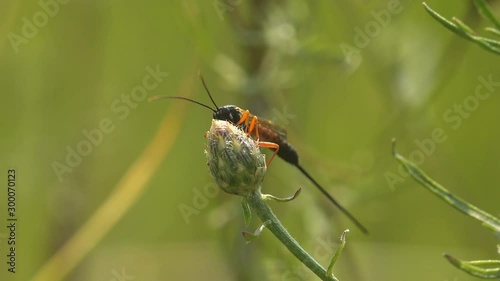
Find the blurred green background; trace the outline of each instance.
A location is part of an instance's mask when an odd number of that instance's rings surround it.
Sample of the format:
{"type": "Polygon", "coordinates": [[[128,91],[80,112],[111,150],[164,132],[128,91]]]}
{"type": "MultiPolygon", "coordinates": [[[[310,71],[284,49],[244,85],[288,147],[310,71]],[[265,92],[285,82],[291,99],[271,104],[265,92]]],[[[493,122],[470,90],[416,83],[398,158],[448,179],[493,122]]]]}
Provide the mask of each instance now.
{"type": "MultiPolygon", "coordinates": [[[[91,234],[83,240],[97,243],[61,280],[316,280],[268,231],[248,246],[242,238],[243,222],[239,198],[218,192],[206,167],[204,134],[210,126],[211,112],[200,107],[173,100],[149,103],[146,98],[158,95],[183,95],[210,104],[196,73],[201,70],[218,105],[234,104],[288,128],[289,139],[299,153],[302,165],[370,229],[370,235],[363,235],[293,167],[277,158],[268,170],[263,190],[278,196],[289,196],[300,186],[304,192],[292,203],[269,203],[293,236],[325,266],[336,245],[337,237],[349,227],[348,244],[334,270],[339,280],[476,280],[448,264],[441,254],[446,251],[462,259],[498,259],[498,238],[475,221],[454,211],[405,175],[401,177],[396,160],[390,154],[391,138],[397,137],[400,154],[420,163],[421,168],[451,191],[495,215],[499,215],[500,181],[497,173],[500,169],[499,82],[484,100],[473,99],[482,78],[500,82],[500,66],[498,57],[450,33],[427,14],[420,2],[410,1],[266,1],[255,0],[175,1],[24,1],[4,0],[0,5],[0,74],[2,102],[1,172],[6,179],[9,167],[17,169],[17,273],[6,272],[7,231],[6,186],[0,193],[0,254],[0,280],[31,280],[113,193],[158,131],[164,115],[171,113],[180,132],[165,136],[174,142],[159,166],[143,169],[151,174],[120,220],[100,240],[91,234]],[[79,144],[89,140],[82,131],[95,132],[103,121],[110,132],[102,135],[74,167],[69,167],[66,158],[79,144]],[[148,80],[145,93],[139,88],[154,69],[161,69],[157,80],[148,80]],[[445,142],[429,141],[437,127],[445,133],[445,142]],[[134,92],[140,99],[126,101],[134,92]],[[462,114],[457,108],[466,102],[462,114]],[[64,164],[68,170],[56,172],[64,164]],[[188,216],[180,210],[191,210],[188,216]]],[[[428,4],[448,18],[456,16],[477,30],[487,26],[469,1],[442,3],[433,0],[428,4]]],[[[69,259],[64,257],[56,267],[63,269],[69,259]]],[[[260,226],[255,217],[249,231],[260,226]]],[[[498,1],[490,1],[499,15],[498,1]]]]}

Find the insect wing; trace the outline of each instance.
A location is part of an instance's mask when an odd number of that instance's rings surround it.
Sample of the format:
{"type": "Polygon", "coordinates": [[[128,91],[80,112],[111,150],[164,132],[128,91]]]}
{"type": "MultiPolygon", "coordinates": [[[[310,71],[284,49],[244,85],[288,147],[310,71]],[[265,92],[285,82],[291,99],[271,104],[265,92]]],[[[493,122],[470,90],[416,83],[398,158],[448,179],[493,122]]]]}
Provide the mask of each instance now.
{"type": "Polygon", "coordinates": [[[285,128],[272,122],[268,120],[259,118],[258,120],[259,124],[260,125],[277,133],[282,139],[286,139],[287,137],[287,133],[285,128]]]}

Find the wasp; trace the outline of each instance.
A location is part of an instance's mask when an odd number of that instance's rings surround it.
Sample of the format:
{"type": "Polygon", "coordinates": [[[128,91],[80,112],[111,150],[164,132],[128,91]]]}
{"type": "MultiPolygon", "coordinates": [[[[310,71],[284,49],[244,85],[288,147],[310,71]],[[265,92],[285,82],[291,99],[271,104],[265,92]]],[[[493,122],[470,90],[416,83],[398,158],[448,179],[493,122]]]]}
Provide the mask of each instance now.
{"type": "Polygon", "coordinates": [[[194,103],[209,109],[213,112],[213,119],[227,121],[243,129],[249,135],[258,141],[259,146],[274,149],[273,153],[267,162],[267,167],[276,155],[297,168],[304,176],[308,178],[319,191],[357,226],[363,233],[367,234],[368,230],[345,208],[324,189],[299,163],[299,157],[297,152],[291,144],[287,140],[287,133],[284,128],[268,120],[257,117],[248,110],[242,109],[234,105],[227,105],[220,107],[216,104],[204,80],[203,76],[199,74],[204,88],[215,108],[188,98],[180,96],[155,96],[149,99],[150,102],[161,99],[179,99],[194,103]]]}

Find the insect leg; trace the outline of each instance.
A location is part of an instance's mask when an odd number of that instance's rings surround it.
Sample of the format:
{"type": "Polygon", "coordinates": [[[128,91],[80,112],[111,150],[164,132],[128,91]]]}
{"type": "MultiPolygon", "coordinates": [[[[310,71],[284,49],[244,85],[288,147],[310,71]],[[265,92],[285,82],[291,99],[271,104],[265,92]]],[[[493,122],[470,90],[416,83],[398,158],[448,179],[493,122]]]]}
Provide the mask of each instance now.
{"type": "Polygon", "coordinates": [[[250,136],[255,129],[256,135],[257,142],[259,140],[258,127],[258,119],[256,116],[250,117],[250,113],[249,110],[244,110],[242,116],[236,125],[244,124],[245,129],[247,134],[250,136]]]}
{"type": "Polygon", "coordinates": [[[258,144],[260,147],[271,148],[271,149],[275,149],[274,152],[269,159],[266,164],[266,165],[268,168],[270,164],[273,159],[277,154],[279,150],[279,145],[275,143],[269,142],[258,142],[258,144]]]}
{"type": "Polygon", "coordinates": [[[241,125],[244,121],[246,125],[248,123],[248,119],[250,112],[248,110],[244,110],[246,111],[243,111],[242,117],[240,119],[237,123],[236,125],[241,125]]]}
{"type": "Polygon", "coordinates": [[[258,124],[258,118],[255,116],[254,116],[251,122],[248,130],[248,134],[251,134],[255,128],[256,136],[257,141],[259,141],[258,124]]]}

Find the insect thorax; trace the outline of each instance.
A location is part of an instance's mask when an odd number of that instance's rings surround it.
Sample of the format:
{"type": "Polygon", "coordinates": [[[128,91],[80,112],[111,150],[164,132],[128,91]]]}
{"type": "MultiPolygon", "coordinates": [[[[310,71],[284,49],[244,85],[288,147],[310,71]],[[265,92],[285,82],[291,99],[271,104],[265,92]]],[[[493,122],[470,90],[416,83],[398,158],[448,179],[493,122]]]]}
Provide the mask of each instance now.
{"type": "Polygon", "coordinates": [[[241,118],[242,116],[242,110],[236,106],[232,105],[227,105],[222,107],[218,108],[218,110],[214,112],[213,117],[213,119],[219,120],[223,120],[228,121],[236,125],[241,118]]]}

